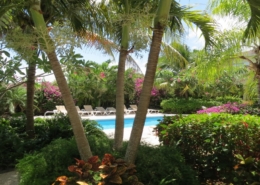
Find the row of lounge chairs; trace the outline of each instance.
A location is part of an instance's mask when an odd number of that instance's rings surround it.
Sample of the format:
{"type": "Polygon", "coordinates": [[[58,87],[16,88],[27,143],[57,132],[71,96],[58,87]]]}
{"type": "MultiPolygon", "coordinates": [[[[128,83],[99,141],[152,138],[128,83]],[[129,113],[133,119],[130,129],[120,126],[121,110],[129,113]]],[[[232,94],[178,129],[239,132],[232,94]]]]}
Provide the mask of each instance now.
{"type": "MultiPolygon", "coordinates": [[[[96,107],[94,110],[91,105],[83,105],[84,109],[80,109],[79,106],[76,106],[76,108],[80,116],[84,116],[85,115],[89,116],[102,115],[109,115],[114,114],[116,113],[116,109],[113,107],[107,107],[106,109],[102,107],[96,107]]],[[[56,105],[56,110],[50,111],[46,111],[44,114],[45,117],[48,114],[56,114],[60,113],[66,115],[67,115],[67,111],[64,105],[58,105],[57,107],[56,105]]],[[[133,113],[134,114],[137,110],[137,106],[135,105],[130,105],[130,108],[126,108],[126,106],[124,106],[124,110],[125,114],[129,114],[133,113]]],[[[155,109],[148,109],[148,113],[159,113],[160,111],[161,110],[155,109]]]]}

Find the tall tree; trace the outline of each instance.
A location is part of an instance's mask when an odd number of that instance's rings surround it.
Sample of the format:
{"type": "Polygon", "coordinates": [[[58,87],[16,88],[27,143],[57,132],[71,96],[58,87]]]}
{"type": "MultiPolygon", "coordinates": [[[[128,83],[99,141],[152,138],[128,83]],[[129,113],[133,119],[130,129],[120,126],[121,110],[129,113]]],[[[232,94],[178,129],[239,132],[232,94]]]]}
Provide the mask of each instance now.
{"type": "MultiPolygon", "coordinates": [[[[246,44],[250,47],[254,46],[251,51],[245,52],[240,55],[239,58],[244,60],[248,62],[252,71],[254,71],[255,75],[255,79],[257,80],[258,103],[260,106],[260,47],[259,43],[260,23],[260,2],[252,0],[245,0],[247,1],[239,0],[235,1],[221,0],[211,0],[209,7],[214,14],[218,14],[224,16],[232,16],[240,21],[247,23],[247,25],[244,31],[244,36],[240,43],[246,44]]],[[[241,44],[240,46],[241,50],[244,46],[241,44]]]]}
{"type": "Polygon", "coordinates": [[[31,19],[27,20],[34,24],[35,30],[32,37],[37,39],[41,49],[46,53],[50,62],[50,65],[53,71],[62,94],[66,108],[67,108],[70,121],[72,125],[73,130],[76,140],[80,155],[81,155],[82,159],[87,160],[92,154],[87,140],[82,125],[80,118],[76,110],[75,105],[70,92],[65,78],[55,51],[57,42],[56,44],[52,39],[55,37],[50,37],[49,32],[47,29],[47,26],[52,25],[56,21],[65,26],[68,26],[63,22],[67,22],[80,35],[85,32],[84,28],[86,28],[88,24],[82,23],[83,18],[89,18],[89,23],[88,25],[92,31],[93,26],[103,29],[100,25],[101,16],[98,14],[92,3],[84,0],[79,0],[75,2],[65,0],[55,1],[48,0],[42,2],[37,0],[23,1],[18,0],[16,1],[9,1],[5,0],[0,2],[0,15],[8,15],[4,17],[8,17],[2,22],[5,26],[6,20],[12,23],[12,21],[16,21],[15,17],[20,15],[19,13],[22,11],[27,13],[26,15],[31,19]]]}
{"type": "Polygon", "coordinates": [[[126,161],[134,163],[136,157],[138,146],[139,146],[143,130],[146,116],[148,108],[156,70],[159,55],[161,47],[162,39],[164,31],[167,27],[168,20],[172,31],[176,31],[176,28],[181,29],[181,20],[189,21],[193,23],[200,28],[205,38],[207,44],[211,43],[211,33],[214,29],[212,25],[211,19],[206,15],[203,15],[196,11],[189,11],[185,8],[180,7],[180,6],[176,1],[168,0],[160,0],[159,4],[154,20],[152,41],[148,58],[148,62],[142,90],[140,98],[140,102],[138,106],[138,110],[136,114],[129,142],[125,156],[126,161]]]}
{"type": "Polygon", "coordinates": [[[155,3],[150,1],[135,1],[127,0],[119,1],[115,0],[111,2],[111,6],[117,10],[117,12],[120,16],[121,21],[117,21],[118,17],[115,18],[116,22],[114,31],[117,38],[120,42],[119,58],[118,67],[116,86],[116,125],[114,138],[114,148],[117,150],[121,148],[123,143],[124,123],[124,93],[125,95],[124,85],[125,81],[124,76],[125,71],[126,61],[132,61],[129,54],[134,52],[134,49],[137,50],[145,46],[147,42],[144,39],[140,33],[141,29],[144,33],[144,28],[141,22],[145,23],[144,19],[150,18],[146,14],[154,8],[155,3]],[[134,45],[130,46],[131,42],[134,45]],[[149,6],[148,10],[145,9],[149,6]]]}
{"type": "Polygon", "coordinates": [[[36,1],[31,1],[29,9],[36,29],[36,34],[38,35],[40,46],[46,53],[49,59],[51,67],[53,71],[64,101],[73,130],[76,141],[80,155],[83,160],[86,160],[92,156],[91,150],[83,128],[82,123],[77,111],[67,83],[60,64],[57,56],[55,50],[55,45],[52,40],[50,36],[46,27],[46,23],[43,16],[41,8],[41,0],[34,0],[36,1]]]}

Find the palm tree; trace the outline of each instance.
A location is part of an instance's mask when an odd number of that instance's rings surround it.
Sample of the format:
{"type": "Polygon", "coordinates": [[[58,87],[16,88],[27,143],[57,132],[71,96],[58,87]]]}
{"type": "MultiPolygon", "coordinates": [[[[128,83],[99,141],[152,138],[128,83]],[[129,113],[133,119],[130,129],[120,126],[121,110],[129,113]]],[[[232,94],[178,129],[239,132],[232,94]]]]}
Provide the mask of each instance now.
{"type": "MultiPolygon", "coordinates": [[[[104,29],[100,25],[101,16],[97,14],[97,12],[90,3],[84,0],[80,0],[75,3],[70,1],[65,0],[55,1],[48,0],[42,2],[37,0],[27,1],[9,1],[5,0],[1,2],[0,15],[7,15],[5,20],[0,24],[6,26],[6,21],[7,19],[12,27],[12,20],[16,20],[15,17],[18,16],[24,16],[23,13],[28,17],[27,21],[34,25],[35,29],[34,35],[30,35],[33,39],[37,39],[40,47],[47,55],[50,62],[51,67],[53,71],[62,94],[66,108],[67,108],[70,121],[72,125],[73,131],[76,139],[79,152],[83,160],[87,160],[92,155],[80,118],[77,113],[74,103],[65,78],[55,51],[56,47],[52,39],[49,34],[46,25],[51,25],[56,21],[62,23],[65,21],[69,22],[72,28],[80,33],[84,33],[84,28],[88,25],[80,24],[85,17],[91,17],[89,24],[92,29],[92,25],[94,25],[98,28],[104,29]],[[85,7],[89,7],[88,11],[86,11],[85,7]]],[[[22,24],[25,22],[23,20],[22,24]]]]}
{"type": "Polygon", "coordinates": [[[82,125],[80,118],[78,114],[72,97],[67,83],[60,64],[57,56],[55,50],[55,46],[50,36],[46,27],[46,23],[43,16],[41,8],[41,1],[35,1],[30,4],[30,8],[29,10],[32,17],[33,22],[36,28],[36,33],[38,34],[39,38],[40,47],[45,51],[50,61],[50,64],[53,71],[64,101],[73,130],[74,134],[81,157],[84,160],[86,160],[92,156],[91,150],[82,125]]]}
{"type": "Polygon", "coordinates": [[[163,34],[165,29],[167,25],[168,20],[170,20],[170,28],[174,31],[176,31],[176,28],[181,28],[181,20],[183,19],[188,20],[192,22],[200,28],[205,38],[206,44],[211,44],[211,34],[214,29],[212,25],[211,19],[207,16],[203,16],[198,12],[188,11],[188,9],[183,9],[176,1],[168,0],[160,0],[159,4],[154,20],[152,41],[148,58],[148,62],[142,90],[140,98],[140,101],[134,122],[129,142],[125,156],[126,161],[134,163],[136,156],[137,151],[140,141],[144,126],[147,110],[149,104],[151,91],[153,86],[156,69],[160,52],[163,34]]]}
{"type": "MultiPolygon", "coordinates": [[[[214,14],[227,15],[231,15],[240,20],[238,21],[242,21],[247,23],[246,30],[245,28],[244,33],[243,40],[240,41],[242,41],[250,46],[253,42],[254,44],[253,49],[250,51],[242,53],[239,57],[239,58],[244,60],[248,62],[250,66],[250,68],[255,74],[255,78],[257,81],[258,103],[260,106],[260,50],[259,39],[260,23],[259,25],[260,19],[260,3],[256,1],[249,0],[245,1],[241,0],[235,1],[229,1],[211,0],[210,3],[210,8],[214,14]],[[249,55],[247,54],[250,53],[249,55]]],[[[242,47],[244,46],[240,45],[240,49],[244,48],[242,47]]]]}

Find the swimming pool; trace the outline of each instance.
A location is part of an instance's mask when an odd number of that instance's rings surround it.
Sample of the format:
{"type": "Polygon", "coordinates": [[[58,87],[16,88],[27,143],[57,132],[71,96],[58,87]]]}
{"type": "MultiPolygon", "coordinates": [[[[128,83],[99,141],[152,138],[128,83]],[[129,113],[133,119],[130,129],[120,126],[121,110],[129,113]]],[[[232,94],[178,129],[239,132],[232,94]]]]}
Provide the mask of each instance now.
{"type": "MultiPolygon", "coordinates": [[[[103,128],[103,130],[110,129],[115,129],[115,120],[114,118],[106,119],[99,119],[97,118],[93,120],[97,121],[103,128]]],[[[156,126],[159,122],[159,121],[163,119],[163,116],[154,116],[152,117],[147,117],[145,122],[145,126],[156,126]]],[[[133,126],[134,118],[125,118],[124,120],[125,128],[131,128],[133,126]]]]}

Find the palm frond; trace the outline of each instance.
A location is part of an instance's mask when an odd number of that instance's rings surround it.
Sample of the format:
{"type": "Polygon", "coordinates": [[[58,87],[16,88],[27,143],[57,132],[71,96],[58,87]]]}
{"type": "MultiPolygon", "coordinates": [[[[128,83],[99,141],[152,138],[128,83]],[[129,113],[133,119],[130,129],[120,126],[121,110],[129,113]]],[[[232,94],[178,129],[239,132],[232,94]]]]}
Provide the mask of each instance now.
{"type": "Polygon", "coordinates": [[[133,68],[136,72],[137,73],[143,74],[142,70],[141,69],[137,63],[132,57],[131,55],[128,55],[126,61],[126,68],[133,68]]]}
{"type": "Polygon", "coordinates": [[[196,26],[202,33],[201,36],[203,36],[205,40],[205,46],[215,45],[214,44],[213,37],[216,30],[215,31],[216,24],[212,18],[208,15],[207,14],[203,14],[199,11],[186,11],[185,14],[185,16],[183,16],[183,20],[187,23],[186,24],[192,28],[193,28],[192,24],[196,26]]]}
{"type": "Polygon", "coordinates": [[[186,59],[179,49],[181,48],[178,48],[174,47],[171,45],[178,46],[174,43],[171,44],[173,45],[168,44],[164,42],[162,42],[162,46],[161,55],[162,57],[160,58],[159,65],[162,68],[167,68],[167,66],[174,66],[174,68],[178,67],[176,68],[182,69],[186,67],[189,62],[188,63],[188,59],[186,59]]]}

